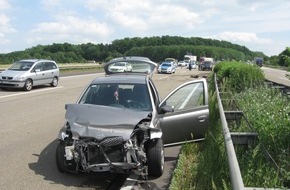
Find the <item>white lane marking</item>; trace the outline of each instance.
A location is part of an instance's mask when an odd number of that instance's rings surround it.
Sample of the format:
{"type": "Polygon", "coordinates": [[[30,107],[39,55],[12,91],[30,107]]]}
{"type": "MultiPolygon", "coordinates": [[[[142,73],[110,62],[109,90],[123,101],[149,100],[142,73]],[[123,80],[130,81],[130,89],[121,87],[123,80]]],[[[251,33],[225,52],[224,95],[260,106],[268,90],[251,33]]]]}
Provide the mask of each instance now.
{"type": "Polygon", "coordinates": [[[91,74],[87,74],[77,75],[69,76],[65,76],[59,77],[62,79],[75,78],[86,76],[98,75],[102,75],[100,74],[104,75],[104,73],[95,73],[91,74]]]}
{"type": "Polygon", "coordinates": [[[40,92],[52,90],[63,88],[63,86],[58,86],[60,87],[49,88],[37,90],[29,91],[30,92],[25,92],[14,94],[7,95],[3,96],[0,96],[0,99],[10,97],[17,96],[25,94],[30,94],[40,92]]]}
{"type": "Polygon", "coordinates": [[[199,86],[198,84],[190,93],[182,104],[179,109],[183,109],[187,104],[195,91],[196,91],[199,86]]]}
{"type": "Polygon", "coordinates": [[[138,181],[139,175],[135,174],[137,173],[132,173],[127,179],[125,183],[123,185],[120,190],[129,190],[133,189],[133,188],[138,181]]]}

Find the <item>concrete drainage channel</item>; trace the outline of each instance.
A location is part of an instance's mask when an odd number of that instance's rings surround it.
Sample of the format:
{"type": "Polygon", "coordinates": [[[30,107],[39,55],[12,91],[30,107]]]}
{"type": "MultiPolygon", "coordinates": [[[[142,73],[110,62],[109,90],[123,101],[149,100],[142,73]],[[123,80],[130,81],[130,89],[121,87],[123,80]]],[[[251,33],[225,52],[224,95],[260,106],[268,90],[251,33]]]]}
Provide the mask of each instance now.
{"type": "MultiPolygon", "coordinates": [[[[258,190],[267,189],[267,188],[255,187],[245,187],[244,184],[234,146],[246,146],[248,147],[255,142],[259,141],[258,133],[254,129],[249,122],[242,111],[241,112],[236,103],[235,99],[232,99],[233,95],[228,92],[220,92],[221,88],[215,76],[215,85],[217,93],[218,104],[219,108],[220,117],[222,125],[225,146],[228,159],[230,175],[231,182],[233,190],[258,190]],[[248,129],[248,131],[242,132],[236,132],[230,131],[229,126],[232,129],[236,128],[237,130],[241,125],[241,121],[245,122],[248,129]]],[[[283,93],[289,97],[290,91],[289,87],[274,83],[266,80],[266,83],[274,88],[280,89],[282,93],[283,93]]],[[[266,149],[264,145],[260,141],[263,152],[267,158],[271,161],[274,166],[278,169],[278,166],[275,161],[266,149]]],[[[268,188],[269,189],[275,189],[273,188],[268,188]]]]}

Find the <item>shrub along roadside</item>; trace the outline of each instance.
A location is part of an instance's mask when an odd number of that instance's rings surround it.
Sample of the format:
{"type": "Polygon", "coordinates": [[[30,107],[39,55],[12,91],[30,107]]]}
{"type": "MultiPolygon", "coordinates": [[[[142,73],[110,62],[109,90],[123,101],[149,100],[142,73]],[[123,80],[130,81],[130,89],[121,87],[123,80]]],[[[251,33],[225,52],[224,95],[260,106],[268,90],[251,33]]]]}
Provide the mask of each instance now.
{"type": "MultiPolygon", "coordinates": [[[[263,87],[264,76],[259,68],[241,63],[231,62],[224,62],[217,65],[214,70],[217,73],[219,81],[225,81],[224,88],[234,93],[240,107],[246,115],[250,115],[249,119],[253,126],[258,132],[261,140],[270,153],[273,151],[277,156],[274,157],[278,164],[278,171],[275,167],[265,156],[261,144],[257,143],[248,148],[240,147],[236,147],[237,154],[245,186],[260,187],[283,187],[290,178],[289,154],[290,148],[290,136],[289,111],[289,103],[278,93],[263,87]],[[261,106],[262,103],[273,108],[273,109],[261,106]]],[[[209,78],[210,100],[210,128],[204,142],[198,145],[194,144],[189,144],[183,147],[180,157],[184,157],[182,162],[179,162],[177,167],[174,173],[172,183],[170,187],[171,190],[180,189],[231,189],[227,158],[225,151],[221,126],[219,118],[214,85],[213,75],[209,78]],[[189,155],[195,159],[186,159],[189,152],[195,156],[189,155]],[[193,161],[194,163],[194,169],[188,169],[193,161]],[[192,178],[184,180],[185,176],[189,176],[192,178]]]]}

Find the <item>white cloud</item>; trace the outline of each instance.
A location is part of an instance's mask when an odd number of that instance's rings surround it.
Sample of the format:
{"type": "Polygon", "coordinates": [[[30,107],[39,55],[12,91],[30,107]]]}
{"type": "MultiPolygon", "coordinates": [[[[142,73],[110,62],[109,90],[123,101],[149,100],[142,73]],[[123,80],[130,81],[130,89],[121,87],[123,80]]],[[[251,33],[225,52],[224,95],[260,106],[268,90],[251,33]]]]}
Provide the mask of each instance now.
{"type": "Polygon", "coordinates": [[[226,31],[217,35],[216,38],[222,40],[234,42],[241,43],[252,43],[263,44],[267,44],[271,43],[271,40],[262,38],[258,38],[258,37],[255,33],[241,32],[232,32],[226,31]]]}
{"type": "Polygon", "coordinates": [[[93,18],[88,18],[84,19],[77,17],[73,15],[59,15],[55,21],[39,23],[36,28],[30,31],[30,36],[34,36],[28,39],[29,43],[33,43],[36,41],[45,41],[48,39],[53,42],[64,41],[72,41],[75,43],[92,42],[96,39],[105,37],[109,35],[110,33],[109,27],[104,23],[99,22],[93,18]],[[35,38],[36,35],[39,38],[35,38]]]}
{"type": "Polygon", "coordinates": [[[11,8],[10,4],[9,4],[8,0],[0,0],[0,10],[6,10],[11,8]]]}

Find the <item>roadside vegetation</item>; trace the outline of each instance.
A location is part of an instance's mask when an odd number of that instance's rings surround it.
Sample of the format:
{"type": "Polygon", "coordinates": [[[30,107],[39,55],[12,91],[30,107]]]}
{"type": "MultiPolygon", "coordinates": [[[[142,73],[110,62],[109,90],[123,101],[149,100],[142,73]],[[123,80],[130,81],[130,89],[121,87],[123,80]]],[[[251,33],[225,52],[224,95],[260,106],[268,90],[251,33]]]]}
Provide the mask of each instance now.
{"type": "MultiPolygon", "coordinates": [[[[232,92],[230,103],[235,99],[236,106],[245,114],[252,128],[251,129],[245,121],[238,123],[233,123],[229,125],[230,131],[254,131],[258,133],[258,139],[247,146],[236,145],[235,147],[241,171],[244,184],[247,187],[281,188],[290,187],[290,104],[288,99],[275,89],[267,87],[264,83],[264,76],[258,67],[236,62],[221,62],[215,67],[214,71],[217,75],[220,82],[222,82],[222,92],[232,92]]],[[[174,174],[170,188],[172,190],[185,189],[232,189],[230,180],[228,163],[224,143],[221,124],[219,118],[219,113],[214,85],[213,72],[209,79],[210,99],[210,127],[204,142],[197,144],[187,144],[183,146],[178,164],[174,174]]],[[[225,109],[230,109],[230,104],[225,103],[225,109]]]]}
{"type": "Polygon", "coordinates": [[[34,47],[28,48],[22,51],[18,51],[5,54],[0,54],[0,64],[10,64],[17,60],[22,59],[36,58],[37,59],[51,59],[58,63],[77,63],[100,62],[105,62],[113,58],[123,56],[145,56],[156,62],[164,61],[167,58],[172,57],[178,60],[182,60],[185,54],[191,53],[199,57],[213,57],[217,60],[253,60],[254,57],[267,57],[261,52],[254,52],[243,46],[224,41],[194,37],[162,36],[157,36],[153,37],[146,37],[142,38],[138,37],[114,40],[111,44],[95,44],[91,43],[75,45],[67,43],[54,43],[51,45],[38,45],[34,47]]]}

